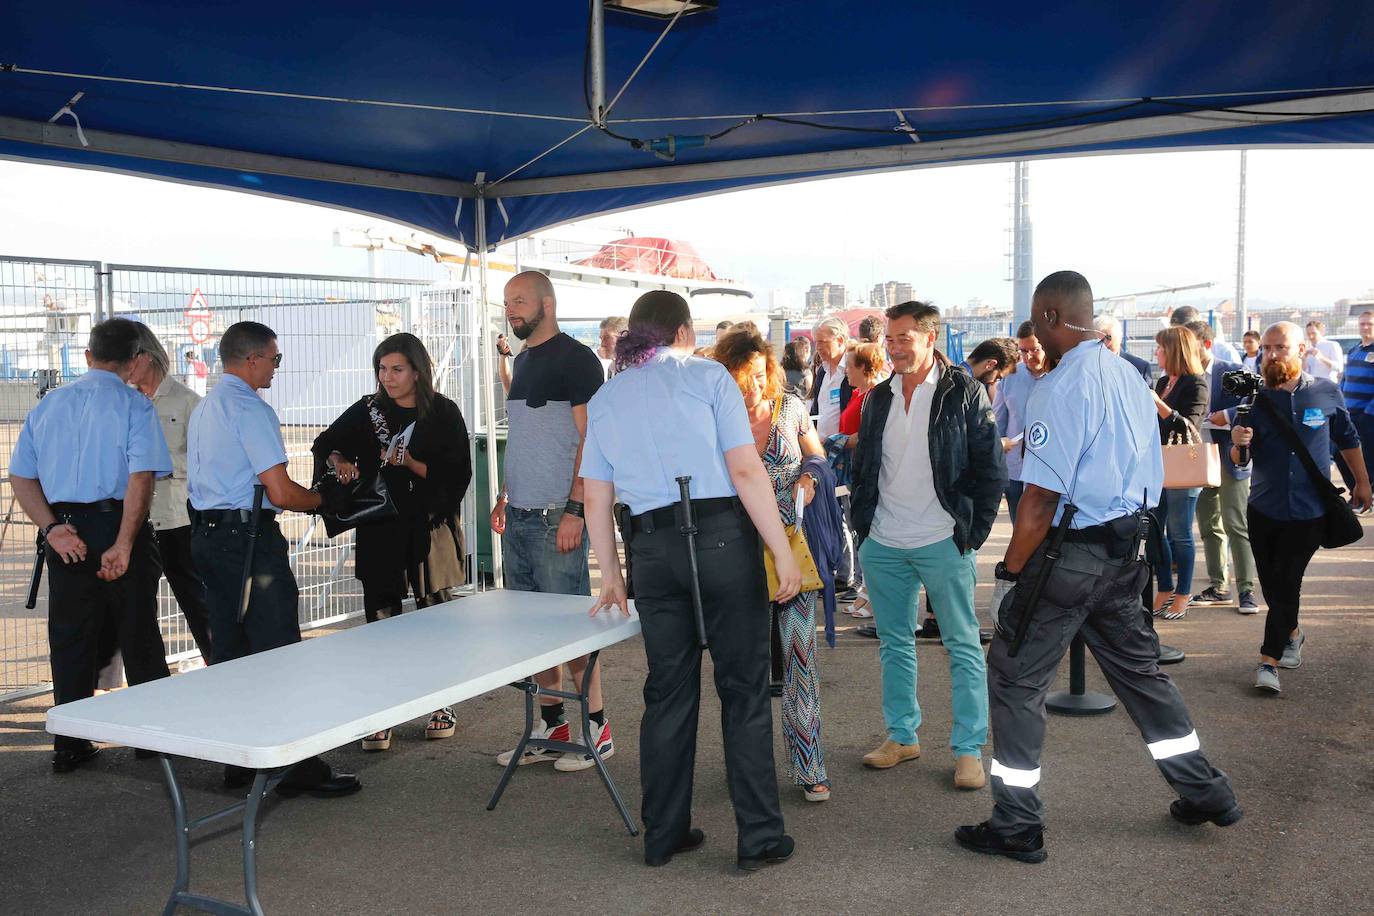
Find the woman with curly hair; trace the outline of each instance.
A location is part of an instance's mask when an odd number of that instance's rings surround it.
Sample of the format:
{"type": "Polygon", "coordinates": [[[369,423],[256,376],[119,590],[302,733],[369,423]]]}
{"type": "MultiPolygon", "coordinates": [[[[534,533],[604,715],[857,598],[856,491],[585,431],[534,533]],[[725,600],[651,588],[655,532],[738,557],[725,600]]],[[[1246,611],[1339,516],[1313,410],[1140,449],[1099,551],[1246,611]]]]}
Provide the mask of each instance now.
{"type": "MultiPolygon", "coordinates": [[[[723,334],[712,349],[713,358],[724,365],[740,387],[757,449],[770,478],[783,525],[795,525],[797,496],[807,506],[814,496],[817,480],[801,471],[804,460],[810,456],[824,457],[823,448],[802,400],[784,392],[784,375],[771,346],[756,329],[735,327],[723,334]]],[[[827,801],[830,791],[821,746],[819,680],[816,662],[816,591],[804,591],[784,603],[772,606],[777,618],[783,662],[782,717],[784,735],[789,753],[789,774],[794,783],[803,787],[807,801],[827,801]]]]}

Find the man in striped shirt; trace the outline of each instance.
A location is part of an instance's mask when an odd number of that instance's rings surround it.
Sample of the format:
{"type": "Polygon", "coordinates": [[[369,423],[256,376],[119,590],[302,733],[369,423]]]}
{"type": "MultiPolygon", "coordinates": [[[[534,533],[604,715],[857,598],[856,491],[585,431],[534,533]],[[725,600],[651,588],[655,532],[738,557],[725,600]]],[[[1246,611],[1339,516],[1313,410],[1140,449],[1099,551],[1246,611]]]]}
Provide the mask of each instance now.
{"type": "Polygon", "coordinates": [[[1358,317],[1358,325],[1361,341],[1359,345],[1353,347],[1347,354],[1342,389],[1345,402],[1363,445],[1366,468],[1374,474],[1374,311],[1366,310],[1358,317]]]}

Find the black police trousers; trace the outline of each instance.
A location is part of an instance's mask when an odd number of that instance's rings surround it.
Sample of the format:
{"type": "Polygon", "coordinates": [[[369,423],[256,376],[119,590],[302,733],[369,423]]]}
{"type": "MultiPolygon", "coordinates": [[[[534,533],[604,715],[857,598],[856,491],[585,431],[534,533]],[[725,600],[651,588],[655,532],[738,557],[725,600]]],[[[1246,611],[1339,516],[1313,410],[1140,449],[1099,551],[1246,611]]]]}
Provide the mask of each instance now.
{"type": "Polygon", "coordinates": [[[289,546],[275,518],[266,516],[261,520],[253,560],[248,610],[243,623],[238,622],[237,615],[242,593],[242,576],[249,543],[249,524],[238,520],[210,522],[202,515],[192,525],[191,555],[205,585],[214,662],[219,663],[301,641],[297,607],[299,590],[288,560],[289,546]]]}
{"type": "MultiPolygon", "coordinates": [[[[705,626],[720,703],[728,788],[736,815],[738,856],[756,857],[784,834],[773,752],[772,711],[769,693],[769,606],[758,534],[746,516],[728,511],[699,520],[696,540],[705,626]]],[[[689,558],[685,539],[675,526],[633,532],[627,548],[632,558],[634,592],[648,664],[640,738],[640,757],[645,856],[650,860],[670,855],[692,826],[691,808],[700,700],[702,652],[699,646],[691,595],[689,558]]]]}
{"type": "MultiPolygon", "coordinates": [[[[109,583],[97,577],[103,553],[115,543],[122,519],[122,512],[75,508],[56,513],[76,528],[88,551],[85,560],[68,565],[48,547],[46,561],[49,586],[49,611],[48,632],[55,704],[61,704],[92,696],[100,667],[109,660],[101,655],[102,632],[109,626],[116,634],[115,643],[122,654],[128,682],[133,685],[168,676],[164,646],[157,618],[157,589],[162,567],[151,527],[144,523],[135,537],[125,575],[109,583]]],[[[86,740],[56,735],[53,745],[57,751],[76,751],[86,746],[86,740]]]]}
{"type": "Polygon", "coordinates": [[[212,663],[212,652],[205,584],[195,565],[191,552],[192,530],[190,525],[155,531],[162,560],[163,574],[168,581],[194,641],[206,664],[212,663]]]}
{"type": "Polygon", "coordinates": [[[1229,779],[1206,760],[1180,692],[1158,665],[1159,644],[1140,594],[1150,573],[1147,564],[1129,557],[1113,557],[1106,547],[1093,544],[1065,543],[1033,614],[1027,635],[1016,658],[1008,656],[1009,639],[1019,621],[1016,596],[1033,582],[1043,561],[1043,546],[1036,552],[998,611],[998,626],[989,657],[989,700],[995,751],[990,770],[995,807],[990,826],[1005,833],[1039,829],[1043,824],[1043,807],[1037,791],[1045,726],[1045,697],[1073,637],[1080,632],[1110,685],[1142,735],[1159,770],[1177,793],[1206,812],[1223,812],[1236,805],[1229,779]]]}

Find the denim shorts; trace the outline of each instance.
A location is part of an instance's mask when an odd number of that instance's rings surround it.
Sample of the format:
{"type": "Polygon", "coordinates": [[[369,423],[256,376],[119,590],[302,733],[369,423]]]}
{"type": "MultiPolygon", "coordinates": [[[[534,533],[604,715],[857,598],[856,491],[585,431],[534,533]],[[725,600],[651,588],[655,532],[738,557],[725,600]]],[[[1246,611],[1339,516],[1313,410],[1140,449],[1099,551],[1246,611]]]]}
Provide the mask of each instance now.
{"type": "Polygon", "coordinates": [[[567,553],[558,552],[556,541],[557,530],[564,514],[561,506],[542,509],[524,509],[508,506],[506,510],[506,528],[502,543],[505,587],[514,590],[587,596],[591,595],[588,561],[588,540],[584,526],[580,545],[567,553]]]}

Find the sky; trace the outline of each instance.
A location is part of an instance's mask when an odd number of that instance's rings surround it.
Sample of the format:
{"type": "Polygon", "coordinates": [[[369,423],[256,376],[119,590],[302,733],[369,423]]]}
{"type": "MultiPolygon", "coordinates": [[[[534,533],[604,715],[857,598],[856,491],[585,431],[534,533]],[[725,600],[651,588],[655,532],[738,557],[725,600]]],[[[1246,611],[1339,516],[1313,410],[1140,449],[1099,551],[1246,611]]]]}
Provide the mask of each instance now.
{"type": "MultiPolygon", "coordinates": [[[[814,283],[839,281],[865,297],[872,284],[886,280],[912,282],[918,295],[951,308],[978,297],[995,308],[1010,308],[1011,284],[1005,280],[1010,221],[1010,164],[961,166],[836,179],[753,190],[648,208],[594,220],[595,224],[691,241],[721,275],[741,281],[762,294],[777,287],[801,292],[814,283]]],[[[53,166],[0,161],[0,254],[246,270],[365,274],[365,254],[332,243],[335,228],[389,227],[384,221],[343,211],[231,192],[53,166]]],[[[1076,158],[1032,163],[1029,170],[1035,277],[1066,267],[1085,273],[1099,296],[1209,282],[1215,287],[1182,297],[1229,298],[1235,283],[1239,152],[1227,151],[1076,158]]],[[[1374,150],[1256,150],[1248,153],[1247,296],[1251,301],[1318,307],[1374,289],[1374,150]]]]}

